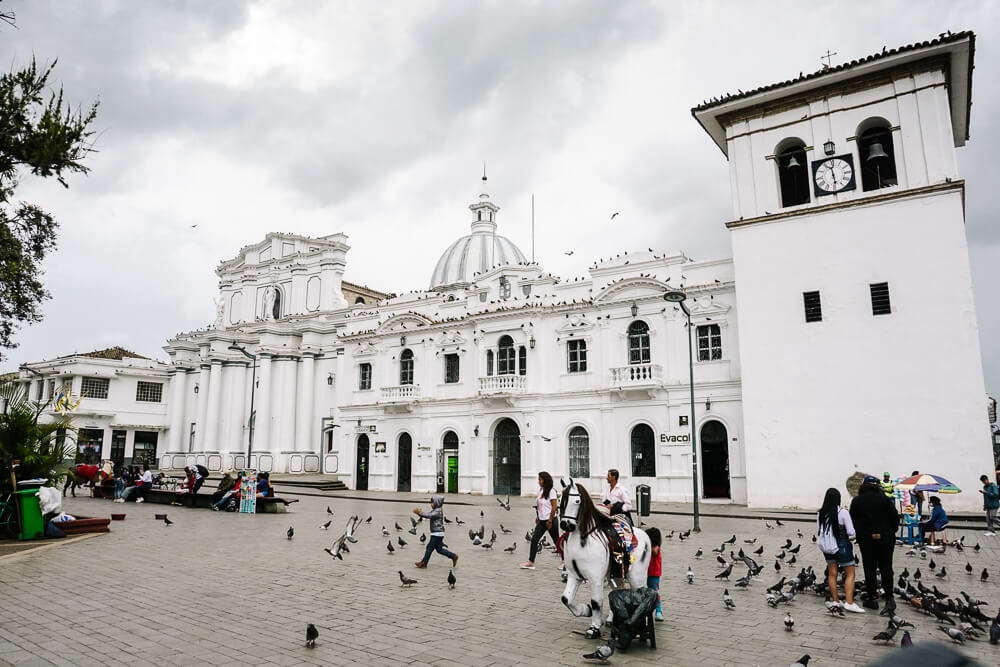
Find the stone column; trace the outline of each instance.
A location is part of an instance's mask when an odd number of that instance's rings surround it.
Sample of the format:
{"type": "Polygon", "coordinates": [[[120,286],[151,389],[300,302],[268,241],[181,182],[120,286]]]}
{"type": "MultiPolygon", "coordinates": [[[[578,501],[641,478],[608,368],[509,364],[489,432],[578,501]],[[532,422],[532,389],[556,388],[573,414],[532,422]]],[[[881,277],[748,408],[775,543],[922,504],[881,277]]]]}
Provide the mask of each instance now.
{"type": "Polygon", "coordinates": [[[184,443],[187,431],[186,426],[185,412],[187,380],[185,369],[181,368],[171,369],[171,379],[170,400],[168,405],[169,419],[169,425],[167,451],[172,452],[178,452],[185,451],[184,443]]]}
{"type": "Polygon", "coordinates": [[[271,355],[259,353],[257,374],[258,378],[258,386],[255,393],[254,408],[256,415],[254,430],[254,451],[258,452],[267,451],[272,451],[271,442],[271,384],[272,366],[271,355]]]}
{"type": "Polygon", "coordinates": [[[223,368],[224,384],[227,394],[224,399],[223,410],[226,417],[223,423],[219,449],[223,451],[246,451],[246,443],[244,426],[248,424],[249,413],[245,400],[245,389],[250,381],[250,364],[243,362],[227,362],[223,368]]]}
{"type": "Polygon", "coordinates": [[[201,364],[199,373],[198,386],[196,421],[196,437],[194,445],[194,451],[202,451],[206,448],[204,446],[208,416],[208,400],[211,364],[201,364]]]}
{"type": "Polygon", "coordinates": [[[222,383],[222,366],[220,360],[212,360],[211,365],[208,392],[206,418],[203,433],[198,450],[203,452],[209,450],[217,451],[219,447],[219,440],[221,415],[222,383]]]}
{"type": "Polygon", "coordinates": [[[299,371],[297,392],[295,440],[294,447],[297,451],[316,451],[316,445],[312,437],[314,394],[317,390],[315,383],[315,357],[311,354],[304,354],[301,361],[301,367],[299,371]]]}
{"type": "Polygon", "coordinates": [[[272,423],[272,440],[275,444],[270,450],[276,453],[292,451],[295,447],[296,424],[295,420],[297,359],[292,357],[279,357],[274,360],[273,365],[274,378],[272,388],[274,397],[274,413],[272,423]]]}

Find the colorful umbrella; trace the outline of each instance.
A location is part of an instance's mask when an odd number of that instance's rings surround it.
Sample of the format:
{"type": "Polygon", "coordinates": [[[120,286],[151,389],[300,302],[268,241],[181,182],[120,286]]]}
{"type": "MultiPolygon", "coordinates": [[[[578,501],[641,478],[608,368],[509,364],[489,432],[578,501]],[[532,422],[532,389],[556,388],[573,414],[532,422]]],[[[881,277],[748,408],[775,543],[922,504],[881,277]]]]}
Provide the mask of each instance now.
{"type": "Polygon", "coordinates": [[[942,493],[960,493],[961,489],[946,479],[940,476],[929,474],[920,474],[910,477],[895,485],[896,489],[927,491],[942,493]]]}

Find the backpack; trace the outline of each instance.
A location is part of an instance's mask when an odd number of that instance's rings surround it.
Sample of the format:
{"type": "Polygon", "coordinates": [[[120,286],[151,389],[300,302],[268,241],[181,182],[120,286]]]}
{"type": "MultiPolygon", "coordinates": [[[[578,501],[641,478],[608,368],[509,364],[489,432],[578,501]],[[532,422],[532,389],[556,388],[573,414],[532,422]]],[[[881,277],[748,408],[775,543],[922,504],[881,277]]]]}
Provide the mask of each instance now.
{"type": "Polygon", "coordinates": [[[202,478],[207,479],[209,475],[209,470],[203,465],[199,464],[194,467],[198,470],[198,473],[202,478]]]}
{"type": "Polygon", "coordinates": [[[230,497],[225,507],[225,512],[236,512],[239,506],[239,501],[234,497],[230,497]]]}
{"type": "Polygon", "coordinates": [[[823,530],[819,530],[817,541],[817,545],[824,554],[829,555],[833,555],[839,552],[838,535],[842,531],[839,522],[839,509],[838,516],[834,518],[834,523],[829,529],[823,530]]]}

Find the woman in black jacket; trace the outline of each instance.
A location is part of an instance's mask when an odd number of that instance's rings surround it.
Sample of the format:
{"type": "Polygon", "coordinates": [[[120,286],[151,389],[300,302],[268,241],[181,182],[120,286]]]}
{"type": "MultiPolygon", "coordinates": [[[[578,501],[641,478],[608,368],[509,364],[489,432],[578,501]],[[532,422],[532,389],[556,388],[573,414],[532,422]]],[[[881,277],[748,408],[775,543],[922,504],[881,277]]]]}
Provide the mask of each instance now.
{"type": "Polygon", "coordinates": [[[878,593],[877,574],[881,574],[882,587],[887,607],[894,607],[892,559],[899,519],[899,515],[892,500],[883,493],[876,478],[868,475],[864,480],[858,495],[851,503],[850,511],[862,560],[867,594],[862,606],[871,609],[878,609],[878,593]]]}

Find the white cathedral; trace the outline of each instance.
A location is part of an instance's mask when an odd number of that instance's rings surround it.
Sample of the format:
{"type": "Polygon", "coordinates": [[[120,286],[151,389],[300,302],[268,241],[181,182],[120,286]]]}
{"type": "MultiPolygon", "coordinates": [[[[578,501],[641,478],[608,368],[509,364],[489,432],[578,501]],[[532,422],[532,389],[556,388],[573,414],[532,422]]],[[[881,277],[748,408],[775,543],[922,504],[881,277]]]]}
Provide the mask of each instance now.
{"type": "Polygon", "coordinates": [[[220,296],[215,327],[174,336],[165,347],[170,363],[76,356],[29,364],[20,373],[38,397],[52,396],[57,382],[85,395],[76,423],[105,458],[133,459],[141,452],[164,469],[198,462],[213,470],[250,466],[268,471],[333,474],[353,489],[490,494],[534,494],[541,469],[601,490],[607,468],[618,468],[626,485],[649,484],[653,500],[691,502],[694,433],[699,494],[704,500],[762,507],[817,507],[827,486],[841,487],[854,472],[908,474],[912,468],[943,475],[968,491],[949,500],[949,509],[978,509],[978,476],[994,469],[964,221],[964,182],[958,174],[955,149],[968,139],[975,35],[961,33],[880,53],[781,83],[707,102],[691,112],[730,163],[732,259],[693,261],[680,252],[632,252],[593,263],[585,280],[566,281],[545,272],[498,230],[499,208],[484,189],[472,206],[469,233],[448,246],[433,269],[428,289],[396,297],[343,282],[349,247],[343,234],[314,238],[274,233],[219,266],[220,296]],[[693,347],[693,406],[689,381],[689,333],[693,347]]]}

